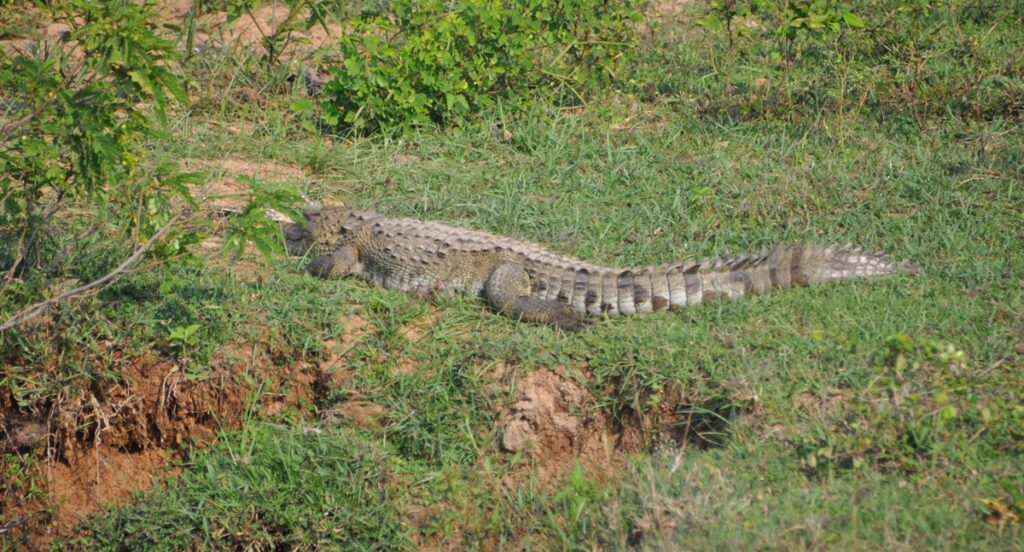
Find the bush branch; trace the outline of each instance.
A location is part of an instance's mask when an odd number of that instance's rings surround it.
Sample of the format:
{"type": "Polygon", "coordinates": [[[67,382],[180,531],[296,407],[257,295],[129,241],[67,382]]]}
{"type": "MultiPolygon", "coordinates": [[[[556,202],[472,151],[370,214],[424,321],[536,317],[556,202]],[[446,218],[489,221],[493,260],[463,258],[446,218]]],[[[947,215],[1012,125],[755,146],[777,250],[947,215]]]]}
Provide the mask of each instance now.
{"type": "Polygon", "coordinates": [[[69,298],[80,295],[110,283],[122,275],[133,265],[160,239],[165,235],[185,213],[179,213],[170,220],[155,234],[139,247],[126,259],[112,271],[94,281],[61,294],[53,298],[28,306],[17,313],[0,326],[0,332],[4,331],[22,323],[40,314],[50,307],[69,298]]]}
{"type": "Polygon", "coordinates": [[[42,103],[35,111],[26,115],[20,119],[11,123],[0,130],[0,142],[5,142],[13,136],[16,131],[28,124],[41,115],[45,109],[53,103],[52,101],[48,101],[42,103]]]}

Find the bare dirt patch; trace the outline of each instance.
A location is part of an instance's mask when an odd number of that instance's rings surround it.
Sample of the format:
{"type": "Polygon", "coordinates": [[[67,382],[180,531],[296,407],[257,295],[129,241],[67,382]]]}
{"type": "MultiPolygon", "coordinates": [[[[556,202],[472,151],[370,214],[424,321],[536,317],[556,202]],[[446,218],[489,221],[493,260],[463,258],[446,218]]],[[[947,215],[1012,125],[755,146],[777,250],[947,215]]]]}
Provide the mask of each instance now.
{"type": "Polygon", "coordinates": [[[393,164],[398,165],[416,164],[421,162],[422,158],[418,155],[414,154],[408,154],[398,153],[400,154],[393,155],[390,159],[393,164]]]}
{"type": "Polygon", "coordinates": [[[66,462],[56,462],[47,467],[47,472],[52,501],[56,508],[55,515],[51,523],[50,530],[57,534],[67,533],[74,528],[85,518],[106,504],[124,502],[130,495],[132,491],[148,489],[161,480],[174,474],[179,470],[167,468],[175,455],[166,448],[153,448],[129,453],[114,447],[105,445],[86,450],[77,451],[66,462]]]}
{"type": "Polygon", "coordinates": [[[419,372],[421,368],[420,363],[409,357],[403,357],[398,360],[395,366],[391,371],[391,374],[397,376],[411,375],[419,372]]]}
{"type": "Polygon", "coordinates": [[[178,164],[183,171],[199,171],[211,173],[212,179],[201,187],[195,187],[191,190],[204,211],[218,213],[240,209],[250,197],[248,184],[239,181],[240,176],[248,176],[265,183],[296,184],[308,179],[303,169],[298,166],[266,161],[253,161],[237,158],[214,159],[184,159],[178,164]]]}
{"type": "Polygon", "coordinates": [[[357,313],[352,313],[346,317],[344,331],[339,337],[328,339],[323,342],[323,349],[317,360],[317,377],[313,384],[313,390],[316,397],[323,398],[329,396],[332,392],[342,388],[353,379],[354,374],[348,365],[348,359],[352,352],[361,340],[375,331],[373,323],[357,313]]]}
{"type": "Polygon", "coordinates": [[[162,0],[158,3],[160,11],[168,17],[171,21],[176,23],[184,21],[188,14],[195,4],[194,0],[162,0]]]}
{"type": "Polygon", "coordinates": [[[262,398],[262,413],[267,416],[276,416],[287,410],[300,413],[309,412],[315,407],[317,386],[323,376],[322,368],[318,365],[304,361],[300,361],[282,368],[278,368],[279,375],[270,379],[268,387],[264,391],[262,398]]]}
{"type": "Polygon", "coordinates": [[[262,57],[267,55],[267,45],[266,38],[277,32],[285,39],[284,49],[278,52],[280,61],[306,57],[313,51],[333,43],[344,31],[343,27],[335,21],[326,21],[326,28],[318,24],[307,30],[296,27],[295,22],[300,24],[308,19],[308,12],[301,12],[293,15],[291,24],[288,23],[289,7],[283,2],[257,8],[242,15],[235,23],[228,23],[226,13],[218,11],[203,15],[198,18],[200,31],[196,33],[196,45],[228,49],[234,52],[262,57]]]}
{"type": "MultiPolygon", "coordinates": [[[[238,429],[253,405],[264,415],[274,416],[286,411],[305,417],[313,415],[318,387],[329,377],[325,363],[298,361],[276,366],[258,347],[230,345],[223,348],[211,361],[203,379],[189,379],[175,362],[147,355],[124,361],[118,381],[95,382],[76,391],[73,396],[60,396],[30,411],[18,409],[8,395],[0,392],[0,453],[16,452],[19,456],[39,452],[40,466],[43,499],[24,501],[15,494],[7,495],[7,485],[0,485],[0,508],[12,513],[4,521],[25,521],[26,534],[13,531],[5,536],[45,549],[52,538],[69,535],[83,520],[107,504],[123,504],[134,490],[145,490],[174,473],[173,460],[186,458],[191,449],[209,444],[222,429],[238,429]]],[[[369,420],[371,412],[364,408],[361,412],[369,420]]]]}
{"type": "MultiPolygon", "coordinates": [[[[18,5],[5,6],[1,25],[11,25],[11,29],[25,28],[24,34],[4,34],[8,36],[0,41],[0,46],[9,54],[33,57],[37,53],[53,51],[64,48],[72,28],[67,22],[54,22],[46,12],[28,3],[18,3],[18,5]]],[[[67,46],[72,62],[79,62],[83,56],[80,45],[74,43],[67,46]]],[[[83,23],[79,19],[78,24],[83,23]]]]}
{"type": "Polygon", "coordinates": [[[524,452],[531,461],[542,483],[558,483],[565,471],[571,468],[578,459],[585,467],[604,472],[618,466],[621,459],[615,445],[616,437],[607,416],[601,411],[586,390],[566,377],[563,370],[544,370],[530,372],[519,381],[519,398],[505,414],[505,427],[500,444],[503,449],[510,452],[524,452]]]}
{"type": "Polygon", "coordinates": [[[417,342],[424,337],[442,316],[442,311],[435,307],[431,306],[429,312],[424,316],[412,321],[405,326],[402,333],[405,338],[411,342],[417,342]]]}
{"type": "Polygon", "coordinates": [[[365,400],[354,399],[342,403],[339,407],[325,411],[322,415],[323,420],[343,420],[352,425],[365,429],[380,429],[384,418],[388,412],[385,407],[365,400]]]}
{"type": "MultiPolygon", "coordinates": [[[[203,381],[189,381],[173,362],[144,357],[132,362],[124,372],[124,381],[89,398],[89,409],[81,414],[99,422],[90,437],[96,442],[127,450],[143,450],[155,446],[179,445],[188,440],[202,442],[221,426],[237,427],[238,418],[234,415],[244,408],[246,388],[227,373],[220,373],[203,381]]],[[[67,443],[65,449],[73,449],[74,445],[67,443]]]]}
{"type": "MultiPolygon", "coordinates": [[[[519,378],[518,396],[513,404],[499,415],[504,429],[500,439],[500,446],[505,452],[524,453],[542,485],[557,485],[563,481],[565,473],[579,462],[587,472],[596,476],[615,476],[623,465],[625,456],[663,444],[670,444],[684,450],[690,447],[699,450],[723,446],[728,436],[729,426],[735,419],[756,409],[757,400],[736,395],[735,400],[716,400],[694,405],[679,390],[668,389],[657,406],[644,413],[628,412],[617,421],[597,404],[592,395],[563,368],[535,370],[519,378]]],[[[490,373],[495,379],[507,380],[515,371],[500,362],[490,373]]],[[[582,378],[587,376],[588,368],[584,366],[578,371],[582,378]]]]}
{"type": "MultiPolygon", "coordinates": [[[[33,528],[35,532],[27,536],[29,542],[41,547],[54,537],[65,535],[83,520],[106,504],[119,504],[125,501],[133,490],[147,489],[170,473],[166,470],[172,459],[183,454],[182,444],[203,446],[220,429],[240,426],[248,387],[240,383],[228,373],[219,373],[201,381],[189,381],[175,363],[146,355],[125,361],[119,381],[95,382],[79,389],[70,396],[57,396],[46,406],[35,411],[49,413],[31,421],[44,429],[46,458],[43,471],[46,499],[21,505],[22,514],[25,518],[42,516],[46,522],[33,528]]],[[[0,422],[26,416],[13,406],[0,411],[0,422]]]]}
{"type": "Polygon", "coordinates": [[[4,507],[5,534],[0,534],[0,547],[21,544],[26,550],[46,550],[52,538],[72,534],[82,520],[106,504],[119,504],[128,499],[133,491],[147,489],[178,472],[171,462],[178,455],[169,449],[153,448],[141,451],[124,451],[104,444],[87,450],[77,450],[63,461],[49,462],[37,468],[37,482],[46,488],[48,497],[22,501],[0,501],[0,506],[4,507]]]}
{"type": "Polygon", "coordinates": [[[692,4],[694,0],[656,0],[650,4],[650,10],[657,15],[666,16],[675,16],[681,14],[687,5],[692,4]]]}
{"type": "Polygon", "coordinates": [[[822,420],[834,418],[841,410],[844,405],[849,404],[853,397],[852,393],[846,390],[836,389],[824,389],[817,393],[803,392],[793,398],[793,407],[813,418],[822,420]]]}
{"type": "Polygon", "coordinates": [[[321,360],[321,372],[324,376],[320,383],[331,388],[339,387],[351,381],[354,375],[348,368],[345,359],[351,349],[350,345],[356,339],[348,337],[348,333],[341,339],[330,339],[324,342],[324,353],[321,360]]]}
{"type": "MultiPolygon", "coordinates": [[[[359,341],[376,330],[374,323],[358,314],[357,312],[347,317],[345,331],[337,343],[340,350],[346,352],[359,341]]],[[[329,340],[325,345],[333,342],[329,340]]]]}

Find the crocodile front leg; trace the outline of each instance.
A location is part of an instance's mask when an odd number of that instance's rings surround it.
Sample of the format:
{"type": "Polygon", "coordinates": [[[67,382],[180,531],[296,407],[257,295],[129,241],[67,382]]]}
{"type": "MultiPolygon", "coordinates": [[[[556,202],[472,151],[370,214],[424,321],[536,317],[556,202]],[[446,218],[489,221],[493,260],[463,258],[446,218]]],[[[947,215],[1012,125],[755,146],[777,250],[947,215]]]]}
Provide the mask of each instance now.
{"type": "Polygon", "coordinates": [[[485,296],[493,308],[515,319],[549,324],[566,331],[579,331],[586,327],[588,321],[568,305],[555,300],[540,299],[530,296],[530,283],[529,276],[522,267],[510,264],[502,264],[493,271],[485,285],[485,296]]]}
{"type": "Polygon", "coordinates": [[[358,250],[352,246],[343,246],[330,255],[323,255],[313,258],[307,265],[306,270],[310,275],[322,278],[342,278],[351,274],[357,266],[359,262],[358,250]]]}

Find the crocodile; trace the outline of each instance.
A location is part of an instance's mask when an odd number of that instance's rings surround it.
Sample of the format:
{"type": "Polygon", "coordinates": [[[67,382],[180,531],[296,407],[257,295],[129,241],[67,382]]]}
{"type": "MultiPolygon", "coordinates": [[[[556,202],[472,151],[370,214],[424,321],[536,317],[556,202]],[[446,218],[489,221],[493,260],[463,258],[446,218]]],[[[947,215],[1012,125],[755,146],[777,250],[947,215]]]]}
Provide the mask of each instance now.
{"type": "Polygon", "coordinates": [[[720,297],[732,299],[776,289],[839,280],[879,277],[902,272],[919,273],[921,268],[907,261],[895,262],[882,254],[857,247],[798,243],[783,244],[759,253],[627,268],[618,268],[586,262],[527,241],[437,222],[406,218],[393,218],[347,206],[304,209],[304,222],[285,224],[284,232],[289,254],[308,256],[307,273],[324,279],[354,276],[387,288],[412,292],[425,297],[449,297],[459,294],[481,295],[494,310],[520,320],[548,324],[567,331],[581,330],[596,317],[663,311],[698,304],[720,297]]]}

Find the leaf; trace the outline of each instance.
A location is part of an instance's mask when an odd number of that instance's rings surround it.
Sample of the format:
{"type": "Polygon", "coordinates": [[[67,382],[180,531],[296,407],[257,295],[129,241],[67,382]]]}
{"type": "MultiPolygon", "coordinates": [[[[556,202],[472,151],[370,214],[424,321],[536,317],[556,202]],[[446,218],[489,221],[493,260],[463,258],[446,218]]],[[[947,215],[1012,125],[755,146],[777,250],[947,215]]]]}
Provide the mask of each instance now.
{"type": "Polygon", "coordinates": [[[315,104],[310,98],[301,98],[293,101],[289,104],[289,110],[295,113],[309,113],[313,111],[315,104]]]}
{"type": "Polygon", "coordinates": [[[464,113],[469,111],[469,106],[467,101],[462,94],[446,94],[447,107],[449,111],[454,111],[457,113],[464,113]]]}
{"type": "Polygon", "coordinates": [[[325,113],[321,116],[325,123],[329,125],[333,126],[337,125],[340,121],[338,114],[334,112],[325,113]]]}
{"type": "Polygon", "coordinates": [[[717,16],[713,14],[709,14],[697,20],[698,25],[707,29],[715,32],[723,30],[725,28],[721,19],[717,16]]]}
{"type": "Polygon", "coordinates": [[[154,91],[152,83],[147,75],[139,71],[129,71],[128,74],[132,81],[137,83],[139,86],[146,94],[153,95],[154,91]]]}
{"type": "Polygon", "coordinates": [[[266,261],[276,254],[282,253],[284,249],[281,238],[281,231],[278,223],[268,216],[267,209],[278,210],[293,220],[303,220],[302,212],[295,206],[303,201],[302,195],[293,187],[268,187],[251,176],[239,176],[238,181],[247,185],[253,193],[252,197],[239,216],[231,217],[223,251],[236,255],[242,253],[246,243],[251,243],[266,261]]]}
{"type": "Polygon", "coordinates": [[[175,99],[184,104],[189,104],[189,99],[181,80],[178,76],[168,71],[161,70],[157,74],[157,79],[171,94],[175,99]]]}
{"type": "Polygon", "coordinates": [[[940,418],[944,420],[949,420],[953,419],[957,417],[958,413],[957,409],[953,405],[948,405],[944,407],[939,411],[940,418]]]}
{"type": "Polygon", "coordinates": [[[199,208],[196,202],[187,186],[188,184],[199,185],[209,176],[205,173],[199,172],[179,172],[163,179],[164,182],[193,208],[199,208]]]}
{"type": "Polygon", "coordinates": [[[852,28],[856,28],[860,29],[865,27],[864,21],[857,15],[851,12],[844,12],[843,15],[843,19],[846,24],[852,28]]]}
{"type": "Polygon", "coordinates": [[[170,331],[168,339],[175,341],[186,342],[200,329],[200,324],[192,324],[186,327],[177,326],[170,331]]]}
{"type": "Polygon", "coordinates": [[[283,252],[283,248],[279,240],[265,232],[257,232],[250,235],[250,240],[264,259],[269,260],[275,254],[283,252]]]}

